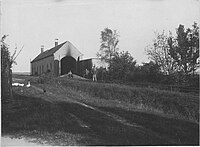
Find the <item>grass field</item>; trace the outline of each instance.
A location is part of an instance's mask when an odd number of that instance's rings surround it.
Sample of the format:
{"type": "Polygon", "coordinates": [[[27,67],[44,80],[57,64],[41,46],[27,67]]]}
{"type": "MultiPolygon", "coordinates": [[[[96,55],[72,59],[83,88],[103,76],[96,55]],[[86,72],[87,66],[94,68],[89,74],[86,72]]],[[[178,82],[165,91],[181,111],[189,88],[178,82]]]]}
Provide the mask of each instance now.
{"type": "Polygon", "coordinates": [[[28,88],[24,87],[14,87],[14,103],[11,105],[4,104],[2,108],[2,134],[17,137],[21,137],[32,138],[33,141],[48,145],[198,145],[199,143],[199,100],[197,95],[165,91],[156,89],[144,88],[107,83],[97,83],[89,81],[84,81],[62,78],[57,78],[50,80],[44,84],[38,84],[38,78],[27,76],[15,76],[15,78],[24,78],[30,81],[36,88],[32,87],[28,88]],[[96,109],[94,110],[86,107],[75,102],[79,102],[91,106],[96,109]],[[45,93],[37,88],[46,89],[45,93]]]}
{"type": "Polygon", "coordinates": [[[160,90],[155,88],[142,87],[130,86],[120,84],[104,83],[98,83],[90,81],[67,79],[66,77],[60,78],[55,78],[51,80],[48,80],[46,84],[38,84],[38,78],[29,76],[19,75],[21,76],[13,76],[18,78],[23,77],[32,81],[31,82],[42,88],[48,89],[48,91],[52,91],[58,95],[62,94],[63,95],[68,94],[68,96],[73,95],[73,98],[77,99],[84,102],[97,106],[109,106],[118,107],[126,109],[134,109],[163,114],[176,118],[187,120],[190,120],[195,122],[199,122],[199,95],[189,93],[173,92],[164,90],[160,90]],[[69,95],[69,91],[71,92],[69,95]]]}
{"type": "MultiPolygon", "coordinates": [[[[119,104],[123,108],[130,109],[134,108],[140,110],[168,115],[172,117],[181,119],[190,120],[195,122],[199,122],[199,96],[187,93],[173,92],[162,90],[150,88],[146,88],[142,87],[142,88],[131,86],[121,85],[117,84],[99,83],[88,81],[69,80],[65,78],[59,78],[52,81],[51,82],[59,88],[53,90],[53,91],[64,94],[71,90],[77,91],[83,95],[85,94],[84,98],[79,99],[89,102],[90,104],[100,106],[111,105],[116,108],[119,104]],[[105,100],[111,101],[110,103],[102,102],[105,100]],[[117,102],[112,105],[113,101],[117,102]],[[58,85],[59,82],[59,87],[58,85]]],[[[50,85],[46,88],[56,88],[50,85]]],[[[52,91],[51,89],[48,90],[52,91]]]]}

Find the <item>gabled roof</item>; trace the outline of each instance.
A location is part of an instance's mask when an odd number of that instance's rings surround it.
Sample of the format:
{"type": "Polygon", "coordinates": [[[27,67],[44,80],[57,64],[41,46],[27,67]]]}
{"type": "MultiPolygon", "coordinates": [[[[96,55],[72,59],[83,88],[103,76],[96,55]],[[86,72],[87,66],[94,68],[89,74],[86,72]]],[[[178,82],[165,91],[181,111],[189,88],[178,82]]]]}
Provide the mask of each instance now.
{"type": "Polygon", "coordinates": [[[67,56],[71,56],[72,57],[76,60],[82,55],[83,55],[71,42],[67,41],[59,50],[54,53],[54,60],[59,60],[67,56]]]}
{"type": "Polygon", "coordinates": [[[51,56],[64,45],[67,41],[65,41],[65,42],[58,45],[50,49],[45,51],[45,52],[39,54],[36,58],[31,61],[31,63],[38,61],[47,57],[51,56]]]}

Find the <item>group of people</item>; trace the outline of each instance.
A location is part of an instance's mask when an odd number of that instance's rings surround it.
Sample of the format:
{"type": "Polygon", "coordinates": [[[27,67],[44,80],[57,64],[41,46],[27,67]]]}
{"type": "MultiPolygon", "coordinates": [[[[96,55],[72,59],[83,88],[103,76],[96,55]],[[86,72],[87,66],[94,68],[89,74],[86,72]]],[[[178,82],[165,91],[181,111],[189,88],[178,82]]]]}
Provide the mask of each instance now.
{"type": "MultiPolygon", "coordinates": [[[[93,81],[97,81],[97,69],[94,64],[91,71],[92,77],[92,79],[93,81]]],[[[88,78],[89,78],[89,74],[90,72],[87,68],[85,71],[85,76],[83,77],[88,78]]]]}
{"type": "MultiPolygon", "coordinates": [[[[91,71],[92,76],[92,80],[95,81],[97,81],[97,69],[94,64],[91,71]]],[[[89,74],[90,72],[87,68],[85,71],[85,75],[84,76],[85,78],[89,78],[89,74]]],[[[68,73],[68,78],[73,78],[73,73],[72,75],[71,69],[68,73]]]]}

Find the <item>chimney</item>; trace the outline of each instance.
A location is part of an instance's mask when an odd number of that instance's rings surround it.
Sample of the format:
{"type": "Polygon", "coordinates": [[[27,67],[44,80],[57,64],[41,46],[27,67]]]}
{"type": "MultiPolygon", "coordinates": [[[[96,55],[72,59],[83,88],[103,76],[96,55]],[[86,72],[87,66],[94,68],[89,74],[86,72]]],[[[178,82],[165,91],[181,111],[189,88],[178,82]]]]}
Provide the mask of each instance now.
{"type": "Polygon", "coordinates": [[[44,51],[44,45],[41,45],[41,53],[45,52],[44,51]]]}
{"type": "Polygon", "coordinates": [[[58,44],[58,39],[55,39],[55,46],[59,45],[58,44]]]}

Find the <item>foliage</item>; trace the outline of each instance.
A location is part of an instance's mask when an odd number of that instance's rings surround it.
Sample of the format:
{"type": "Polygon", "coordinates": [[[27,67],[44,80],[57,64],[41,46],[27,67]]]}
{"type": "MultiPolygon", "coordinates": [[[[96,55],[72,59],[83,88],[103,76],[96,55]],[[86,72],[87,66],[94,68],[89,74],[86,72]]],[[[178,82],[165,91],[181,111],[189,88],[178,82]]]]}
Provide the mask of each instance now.
{"type": "Polygon", "coordinates": [[[118,50],[117,46],[119,42],[119,36],[116,30],[112,30],[108,28],[106,28],[102,31],[101,32],[101,43],[99,52],[97,53],[97,57],[101,59],[101,60],[106,62],[110,64],[111,59],[113,58],[118,50]]]}
{"type": "MultiPolygon", "coordinates": [[[[150,59],[159,66],[160,66],[160,70],[164,73],[163,77],[161,74],[160,77],[161,77],[159,83],[167,84],[171,84],[184,86],[191,85],[198,87],[194,79],[197,79],[195,75],[194,74],[199,65],[198,61],[199,55],[199,26],[195,22],[192,27],[185,30],[184,26],[183,25],[179,25],[176,32],[177,35],[174,37],[170,31],[170,35],[165,35],[164,31],[161,33],[157,33],[152,46],[148,46],[146,49],[146,52],[150,59]],[[193,71],[193,78],[189,76],[193,71]]],[[[140,69],[140,72],[145,78],[142,79],[148,79],[146,74],[142,71],[140,69]]],[[[137,78],[138,80],[141,78],[137,78]]]]}
{"type": "Polygon", "coordinates": [[[2,87],[1,86],[2,93],[2,97],[6,97],[7,99],[12,97],[12,71],[11,69],[13,64],[16,64],[16,61],[15,61],[20,52],[22,51],[23,47],[21,49],[17,54],[17,47],[16,47],[14,52],[12,56],[11,54],[10,56],[9,47],[5,42],[5,40],[8,35],[4,35],[1,39],[0,41],[1,47],[1,75],[2,79],[1,83],[2,87]]]}
{"type": "Polygon", "coordinates": [[[104,81],[108,79],[108,70],[107,72],[106,68],[102,67],[99,67],[97,70],[97,77],[98,81],[104,81]]]}
{"type": "Polygon", "coordinates": [[[131,72],[129,76],[129,80],[133,81],[134,82],[148,82],[159,83],[161,81],[162,77],[162,75],[160,71],[160,67],[159,65],[154,63],[155,62],[150,61],[149,63],[143,63],[143,65],[141,66],[136,66],[132,72],[131,72]]]}
{"type": "Polygon", "coordinates": [[[154,63],[155,62],[150,61],[149,63],[143,63],[142,70],[146,73],[153,76],[154,75],[156,75],[160,73],[159,69],[159,65],[154,63]]]}
{"type": "Polygon", "coordinates": [[[170,48],[168,44],[168,39],[169,37],[165,34],[164,30],[162,33],[155,33],[155,38],[152,45],[147,47],[146,50],[147,55],[149,55],[149,58],[153,61],[159,66],[160,66],[161,71],[166,75],[171,74],[175,71],[177,67],[176,62],[173,61],[175,60],[171,57],[170,52],[170,48]]]}
{"type": "Polygon", "coordinates": [[[52,72],[48,71],[40,75],[37,79],[37,80],[34,81],[35,80],[31,79],[32,80],[33,80],[32,82],[31,80],[31,82],[43,84],[45,83],[49,83],[50,81],[54,76],[54,74],[52,72]]]}
{"type": "Polygon", "coordinates": [[[17,49],[18,49],[16,46],[14,52],[11,56],[9,51],[9,47],[5,42],[5,40],[8,35],[4,35],[1,40],[0,43],[1,41],[1,55],[2,59],[1,57],[1,62],[3,66],[1,67],[1,71],[6,69],[8,65],[10,69],[11,67],[12,69],[13,64],[17,64],[16,61],[16,59],[21,52],[24,46],[22,46],[22,47],[17,54],[17,49]]]}
{"type": "Polygon", "coordinates": [[[11,67],[12,63],[12,62],[9,50],[8,49],[8,45],[3,41],[6,39],[7,35],[4,35],[1,40],[1,73],[4,73],[6,69],[11,67]]]}
{"type": "Polygon", "coordinates": [[[11,67],[13,62],[8,49],[8,45],[4,42],[7,36],[8,35],[4,35],[1,40],[0,42],[1,44],[1,80],[2,78],[1,83],[2,99],[5,100],[7,100],[11,98],[12,96],[11,83],[12,85],[12,78],[11,67]]]}
{"type": "Polygon", "coordinates": [[[171,56],[179,66],[182,71],[186,74],[187,74],[192,71],[194,72],[197,68],[199,64],[197,61],[199,57],[199,25],[198,27],[197,23],[194,23],[192,27],[185,30],[184,25],[182,25],[180,24],[176,32],[177,34],[177,36],[175,38],[171,37],[169,38],[168,43],[170,47],[170,52],[169,52],[171,56]]]}
{"type": "Polygon", "coordinates": [[[133,70],[135,66],[136,62],[128,51],[124,52],[125,51],[118,53],[117,52],[113,58],[112,57],[111,63],[109,67],[109,72],[112,78],[112,79],[125,80],[127,79],[127,77],[131,70],[133,70]]]}

